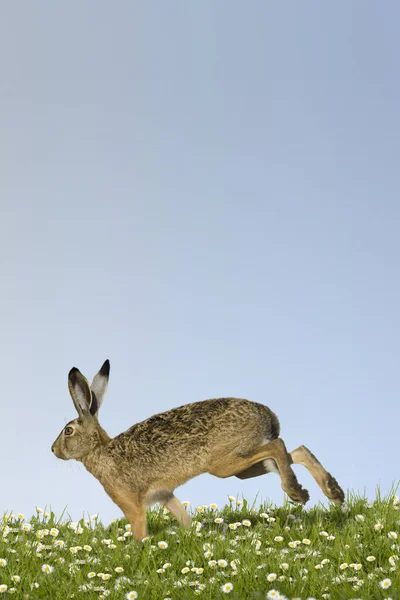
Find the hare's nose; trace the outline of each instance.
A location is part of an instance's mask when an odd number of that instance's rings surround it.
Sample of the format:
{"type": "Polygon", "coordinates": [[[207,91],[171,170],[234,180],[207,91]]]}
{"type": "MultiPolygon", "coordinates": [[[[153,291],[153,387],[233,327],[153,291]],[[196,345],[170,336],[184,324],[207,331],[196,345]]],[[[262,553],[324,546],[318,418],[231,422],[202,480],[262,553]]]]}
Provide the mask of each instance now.
{"type": "Polygon", "coordinates": [[[54,445],[51,446],[51,450],[54,454],[54,445]]]}

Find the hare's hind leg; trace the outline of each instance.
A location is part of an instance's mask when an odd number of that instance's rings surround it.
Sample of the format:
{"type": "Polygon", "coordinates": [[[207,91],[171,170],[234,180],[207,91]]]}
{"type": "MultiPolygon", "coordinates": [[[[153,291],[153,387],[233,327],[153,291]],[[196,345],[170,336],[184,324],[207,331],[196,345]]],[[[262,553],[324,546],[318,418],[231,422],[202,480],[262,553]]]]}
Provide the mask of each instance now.
{"type": "Polygon", "coordinates": [[[271,459],[274,461],[281,477],[281,487],[293,501],[305,504],[309,499],[309,493],[299,483],[291,466],[292,460],[282,439],[278,438],[262,446],[251,458],[251,462],[250,466],[262,460],[271,459]]]}
{"type": "Polygon", "coordinates": [[[298,448],[290,453],[293,463],[305,466],[310,472],[328,499],[337,504],[342,504],[344,501],[344,493],[335,478],[329,473],[325,469],[315,456],[311,453],[309,449],[302,445],[298,448]]]}
{"type": "Polygon", "coordinates": [[[281,479],[281,484],[282,488],[293,501],[305,504],[309,498],[309,493],[300,485],[292,468],[291,469],[292,459],[288,453],[285,444],[281,438],[277,438],[261,446],[250,454],[235,456],[233,462],[229,456],[229,463],[226,456],[221,456],[214,463],[209,471],[210,474],[223,478],[235,475],[255,476],[261,474],[261,466],[259,472],[257,467],[254,472],[249,468],[258,463],[264,463],[267,459],[271,459],[275,463],[281,479]]]}
{"type": "Polygon", "coordinates": [[[179,500],[172,494],[172,497],[165,502],[164,505],[173,515],[175,517],[179,524],[186,528],[191,526],[191,519],[187,513],[185,509],[179,500]]]}

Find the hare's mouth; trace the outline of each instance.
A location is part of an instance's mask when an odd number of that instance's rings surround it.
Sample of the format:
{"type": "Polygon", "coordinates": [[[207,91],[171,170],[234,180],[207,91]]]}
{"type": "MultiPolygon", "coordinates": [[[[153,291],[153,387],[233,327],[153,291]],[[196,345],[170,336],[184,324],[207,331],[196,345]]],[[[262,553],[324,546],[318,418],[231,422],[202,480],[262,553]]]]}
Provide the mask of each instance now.
{"type": "Polygon", "coordinates": [[[65,457],[56,450],[58,449],[54,447],[54,444],[51,448],[52,451],[56,457],[63,460],[67,460],[67,458],[65,457]]]}

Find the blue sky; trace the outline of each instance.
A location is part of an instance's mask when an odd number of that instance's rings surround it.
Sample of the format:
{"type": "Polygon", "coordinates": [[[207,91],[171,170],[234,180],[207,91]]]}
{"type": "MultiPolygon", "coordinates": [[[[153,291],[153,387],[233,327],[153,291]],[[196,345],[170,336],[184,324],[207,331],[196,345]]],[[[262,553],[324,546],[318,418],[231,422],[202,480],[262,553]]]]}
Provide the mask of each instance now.
{"type": "MultiPolygon", "coordinates": [[[[121,514],[94,478],[79,463],[58,461],[49,450],[52,442],[75,411],[67,389],[67,372],[75,365],[90,379],[107,357],[112,362],[109,392],[99,417],[110,436],[151,415],[185,403],[220,396],[242,396],[268,405],[280,418],[282,436],[290,450],[305,443],[345,488],[374,496],[377,484],[386,493],[398,477],[400,241],[399,166],[400,156],[398,3],[303,3],[180,2],[54,3],[40,1],[3,4],[0,22],[1,79],[0,110],[0,223],[2,332],[0,338],[2,378],[0,455],[1,509],[33,513],[35,506],[51,506],[59,515],[65,506],[74,518],[99,511],[105,522],[121,514]]],[[[283,502],[279,478],[272,474],[246,481],[201,476],[176,491],[178,497],[193,504],[224,503],[228,494],[283,502]]],[[[297,476],[311,494],[310,506],[324,498],[306,469],[296,465],[297,476]]]]}

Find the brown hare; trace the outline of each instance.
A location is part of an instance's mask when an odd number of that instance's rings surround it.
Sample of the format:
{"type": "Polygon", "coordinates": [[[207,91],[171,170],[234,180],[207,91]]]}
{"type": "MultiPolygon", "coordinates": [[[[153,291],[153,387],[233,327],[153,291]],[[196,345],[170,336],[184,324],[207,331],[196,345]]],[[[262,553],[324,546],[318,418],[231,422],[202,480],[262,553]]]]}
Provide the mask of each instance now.
{"type": "Polygon", "coordinates": [[[99,480],[107,493],[120,508],[130,523],[133,535],[139,541],[147,535],[146,508],[160,501],[183,526],[190,526],[190,518],[174,493],[175,488],[203,472],[222,478],[233,476],[243,479],[257,476],[273,471],[280,475],[282,488],[293,501],[305,504],[310,495],[298,482],[290,464],[302,464],[308,469],[328,499],[340,505],[344,500],[344,493],[336,481],[304,445],[289,453],[279,435],[280,427],[277,416],[266,406],[245,399],[221,398],[192,403],[153,416],[111,439],[98,422],[98,411],[107,390],[110,368],[108,359],[94,378],[91,386],[77,368],[72,368],[68,377],[69,391],[79,416],[66,425],[52,446],[52,450],[57,457],[65,460],[73,458],[83,463],[87,470],[99,480]]]}

